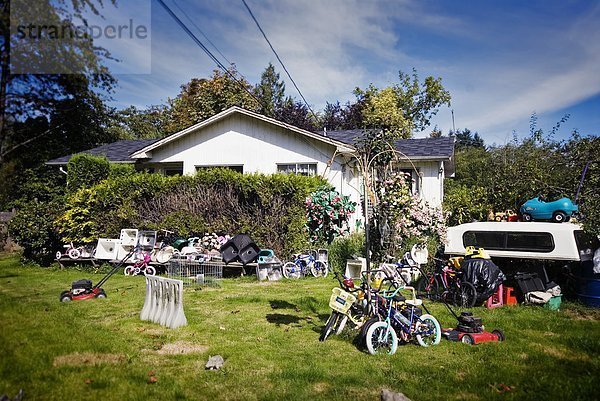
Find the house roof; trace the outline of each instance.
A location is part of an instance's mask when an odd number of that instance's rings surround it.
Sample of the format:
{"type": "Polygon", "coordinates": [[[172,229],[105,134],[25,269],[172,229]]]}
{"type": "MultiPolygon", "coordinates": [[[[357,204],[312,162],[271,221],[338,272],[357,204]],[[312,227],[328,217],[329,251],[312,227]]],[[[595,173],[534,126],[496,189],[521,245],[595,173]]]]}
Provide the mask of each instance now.
{"type": "MultiPolygon", "coordinates": [[[[353,153],[356,140],[364,135],[365,131],[361,129],[334,131],[327,131],[323,133],[315,133],[301,129],[275,119],[234,106],[201,122],[162,139],[121,140],[116,142],[81,152],[88,154],[100,156],[106,156],[109,161],[116,163],[134,163],[139,159],[151,158],[151,152],[155,149],[197,130],[228,117],[236,112],[269,123],[334,146],[342,153],[353,153]]],[[[441,160],[446,161],[451,160],[454,154],[454,138],[448,137],[438,138],[417,138],[396,140],[394,144],[399,153],[413,160],[441,160]]],[[[68,155],[48,161],[46,165],[66,165],[73,155],[68,155]]]]}
{"type": "Polygon", "coordinates": [[[331,145],[335,147],[341,152],[350,152],[354,150],[345,143],[323,135],[305,130],[299,128],[275,119],[241,108],[237,106],[233,106],[201,122],[153,143],[133,153],[131,157],[135,159],[151,157],[151,151],[190,133],[226,118],[233,114],[238,113],[278,126],[305,136],[331,145]]]}
{"type": "MultiPolygon", "coordinates": [[[[418,160],[439,160],[450,159],[454,154],[454,138],[448,137],[441,137],[437,138],[421,138],[401,139],[394,141],[394,148],[407,157],[418,160]]],[[[325,132],[326,136],[350,145],[354,145],[356,141],[364,135],[364,130],[358,129],[352,130],[330,131],[325,132]]]]}
{"type": "MultiPolygon", "coordinates": [[[[97,156],[105,156],[110,162],[119,163],[136,163],[130,156],[133,153],[157,141],[159,139],[137,139],[135,140],[122,140],[112,143],[104,145],[81,152],[97,156]]],[[[48,165],[66,165],[74,154],[69,155],[54,159],[45,163],[48,165]]]]}

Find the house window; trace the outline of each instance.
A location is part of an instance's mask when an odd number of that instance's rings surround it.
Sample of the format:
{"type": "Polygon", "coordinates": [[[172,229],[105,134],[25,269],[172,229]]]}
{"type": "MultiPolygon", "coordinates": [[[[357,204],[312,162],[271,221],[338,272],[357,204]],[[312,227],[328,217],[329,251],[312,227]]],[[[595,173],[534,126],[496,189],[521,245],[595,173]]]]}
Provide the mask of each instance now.
{"type": "Polygon", "coordinates": [[[317,167],[316,163],[294,163],[290,164],[277,164],[277,171],[281,173],[292,174],[296,174],[300,175],[309,176],[316,175],[317,171],[317,167]]]}
{"type": "Polygon", "coordinates": [[[553,238],[550,233],[531,232],[508,232],[486,231],[468,231],[463,234],[463,243],[465,247],[470,246],[481,247],[489,250],[512,251],[541,252],[541,253],[554,251],[555,246],[553,238]]]}
{"type": "Polygon", "coordinates": [[[168,176],[183,175],[183,163],[172,163],[174,164],[170,164],[164,165],[162,167],[163,175],[168,176]]]}
{"type": "Polygon", "coordinates": [[[243,174],[243,165],[209,165],[207,166],[196,166],[196,171],[204,170],[214,168],[224,168],[232,170],[243,174]]]}
{"type": "Polygon", "coordinates": [[[409,185],[412,194],[416,195],[419,194],[420,190],[420,185],[419,172],[414,169],[400,169],[399,172],[406,174],[408,179],[410,180],[409,185]]]}

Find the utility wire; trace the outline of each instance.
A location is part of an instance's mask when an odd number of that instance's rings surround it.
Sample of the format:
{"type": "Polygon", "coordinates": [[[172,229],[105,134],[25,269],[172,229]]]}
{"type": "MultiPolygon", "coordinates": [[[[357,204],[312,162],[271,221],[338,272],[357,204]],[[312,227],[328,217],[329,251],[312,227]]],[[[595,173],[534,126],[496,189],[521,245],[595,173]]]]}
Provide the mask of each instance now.
{"type": "Polygon", "coordinates": [[[228,75],[243,89],[255,100],[261,105],[261,101],[226,67],[220,61],[197,37],[169,7],[165,4],[163,0],[156,0],[177,23],[204,52],[222,69],[224,73],[228,75]]]}
{"type": "Polygon", "coordinates": [[[218,48],[209,38],[197,25],[189,16],[178,4],[175,0],[172,0],[174,5],[179,9],[179,10],[188,20],[200,33],[208,42],[221,56],[229,65],[233,65],[233,63],[229,60],[227,58],[218,48]]]}
{"type": "Polygon", "coordinates": [[[242,0],[243,3],[266,41],[279,62],[302,99],[312,114],[315,119],[317,119],[315,112],[314,112],[290,74],[283,62],[267,37],[267,36],[254,15],[250,8],[245,0],[242,0]]]}
{"type": "MultiPolygon", "coordinates": [[[[262,103],[254,94],[227,69],[201,41],[190,30],[164,2],[163,0],[157,0],[157,1],[177,23],[192,39],[222,70],[239,84],[241,88],[245,90],[252,98],[256,100],[258,104],[262,103]]],[[[302,139],[321,154],[328,158],[330,157],[329,155],[324,153],[307,138],[301,135],[302,139]]],[[[287,123],[282,121],[279,121],[290,129],[294,127],[287,123]]],[[[315,115],[312,109],[311,112],[315,115]]],[[[310,108],[310,106],[306,105],[310,108]]]]}

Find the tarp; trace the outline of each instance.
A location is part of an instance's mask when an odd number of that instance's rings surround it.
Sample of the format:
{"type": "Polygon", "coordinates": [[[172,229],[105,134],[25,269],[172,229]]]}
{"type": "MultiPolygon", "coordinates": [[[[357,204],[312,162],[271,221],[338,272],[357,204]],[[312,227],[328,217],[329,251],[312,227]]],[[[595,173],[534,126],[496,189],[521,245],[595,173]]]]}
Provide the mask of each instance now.
{"type": "Polygon", "coordinates": [[[464,260],[461,264],[461,269],[463,272],[463,279],[473,285],[477,292],[477,304],[478,304],[486,300],[496,291],[498,287],[505,280],[505,276],[497,265],[495,265],[490,259],[473,258],[473,259],[464,260]]]}

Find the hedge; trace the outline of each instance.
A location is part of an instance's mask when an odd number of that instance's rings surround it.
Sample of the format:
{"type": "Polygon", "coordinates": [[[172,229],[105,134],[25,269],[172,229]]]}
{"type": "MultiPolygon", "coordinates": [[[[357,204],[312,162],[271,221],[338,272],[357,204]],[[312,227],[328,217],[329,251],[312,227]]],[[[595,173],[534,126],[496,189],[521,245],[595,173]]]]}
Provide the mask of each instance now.
{"type": "Polygon", "coordinates": [[[232,234],[247,233],[260,247],[273,249],[282,258],[309,246],[305,228],[305,199],[319,187],[327,184],[322,178],[280,174],[241,174],[229,169],[210,169],[201,171],[193,176],[183,176],[167,177],[156,174],[143,173],[111,176],[96,185],[80,189],[67,198],[65,211],[56,221],[59,232],[66,242],[93,243],[99,238],[117,238],[122,228],[133,228],[153,230],[168,229],[183,237],[212,232],[232,234]]]}

